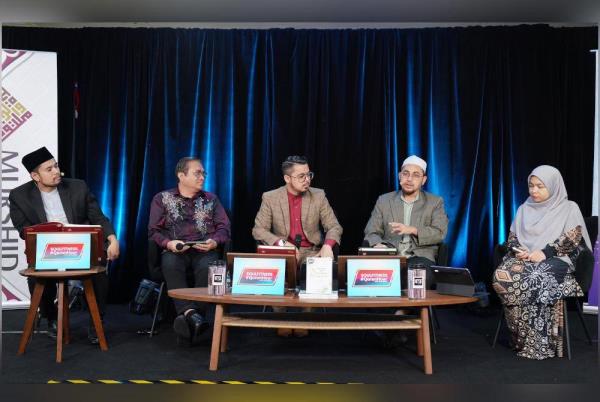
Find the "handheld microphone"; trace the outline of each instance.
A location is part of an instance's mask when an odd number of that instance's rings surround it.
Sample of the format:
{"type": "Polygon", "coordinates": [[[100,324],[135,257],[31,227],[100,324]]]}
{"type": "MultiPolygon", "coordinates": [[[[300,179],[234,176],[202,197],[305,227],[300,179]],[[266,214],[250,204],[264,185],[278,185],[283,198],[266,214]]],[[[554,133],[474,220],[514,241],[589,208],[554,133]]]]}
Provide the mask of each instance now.
{"type": "Polygon", "coordinates": [[[190,242],[179,243],[175,245],[176,249],[180,251],[181,250],[186,246],[194,247],[192,246],[199,244],[204,244],[207,242],[205,241],[188,241],[190,242]]]}
{"type": "Polygon", "coordinates": [[[302,237],[300,234],[296,234],[294,243],[296,248],[300,249],[302,237]]]}

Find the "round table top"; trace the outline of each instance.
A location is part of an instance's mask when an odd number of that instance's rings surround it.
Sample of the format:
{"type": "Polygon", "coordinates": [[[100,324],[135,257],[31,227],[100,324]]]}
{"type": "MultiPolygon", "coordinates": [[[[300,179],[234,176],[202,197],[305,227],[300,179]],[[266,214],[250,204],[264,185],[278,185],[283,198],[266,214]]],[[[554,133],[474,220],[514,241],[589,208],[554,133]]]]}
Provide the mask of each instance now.
{"type": "Polygon", "coordinates": [[[206,287],[202,288],[184,288],[169,290],[168,293],[171,298],[221,304],[252,305],[262,305],[295,307],[328,307],[349,308],[368,307],[372,308],[379,307],[416,307],[463,304],[477,302],[478,297],[470,297],[447,295],[441,295],[435,291],[427,290],[425,299],[409,299],[405,296],[399,297],[347,297],[345,293],[340,293],[338,299],[316,299],[300,298],[292,291],[283,296],[243,295],[226,294],[221,296],[209,295],[206,287]]]}
{"type": "Polygon", "coordinates": [[[69,278],[78,278],[90,276],[105,272],[107,268],[104,266],[95,266],[88,270],[66,270],[62,271],[50,270],[37,271],[32,268],[28,268],[20,271],[19,273],[25,277],[44,278],[54,279],[69,278]]]}

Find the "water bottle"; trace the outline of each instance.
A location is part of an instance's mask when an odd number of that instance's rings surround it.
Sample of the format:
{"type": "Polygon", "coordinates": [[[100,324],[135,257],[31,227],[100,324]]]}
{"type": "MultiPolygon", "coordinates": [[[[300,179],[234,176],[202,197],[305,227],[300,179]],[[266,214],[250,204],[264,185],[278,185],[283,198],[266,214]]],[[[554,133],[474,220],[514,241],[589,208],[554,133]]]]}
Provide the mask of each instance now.
{"type": "Polygon", "coordinates": [[[426,267],[420,263],[414,264],[409,264],[408,271],[408,295],[409,299],[424,299],[426,296],[426,267]]]}
{"type": "Polygon", "coordinates": [[[226,294],[226,285],[225,280],[226,270],[226,266],[224,262],[219,260],[211,263],[208,268],[209,269],[208,286],[208,294],[218,296],[226,294]]]}
{"type": "Polygon", "coordinates": [[[231,293],[232,285],[232,281],[231,272],[230,270],[226,270],[226,293],[231,293]]]}

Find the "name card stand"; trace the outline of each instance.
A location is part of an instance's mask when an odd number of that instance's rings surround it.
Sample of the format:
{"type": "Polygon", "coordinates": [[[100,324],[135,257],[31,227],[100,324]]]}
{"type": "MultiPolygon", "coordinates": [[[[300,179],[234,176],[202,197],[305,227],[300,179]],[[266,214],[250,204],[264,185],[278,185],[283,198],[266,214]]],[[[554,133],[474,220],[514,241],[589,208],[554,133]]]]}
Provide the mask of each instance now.
{"type": "Polygon", "coordinates": [[[407,259],[405,256],[393,255],[358,255],[360,256],[352,255],[340,255],[338,258],[338,278],[339,290],[347,291],[347,263],[349,259],[356,260],[393,260],[395,259],[400,260],[400,270],[407,269],[407,259]]]}
{"type": "Polygon", "coordinates": [[[25,236],[25,252],[28,265],[31,267],[35,266],[36,254],[37,234],[42,233],[50,234],[55,233],[77,233],[82,234],[89,233],[91,236],[90,267],[104,265],[105,255],[103,244],[104,240],[102,228],[98,225],[77,225],[63,224],[59,222],[48,222],[24,228],[25,236]]]}
{"type": "Polygon", "coordinates": [[[270,258],[275,259],[285,259],[286,263],[285,274],[285,290],[295,290],[297,286],[297,264],[295,255],[285,254],[272,254],[250,253],[243,253],[234,252],[230,253],[227,253],[226,259],[227,263],[227,270],[233,279],[233,274],[234,258],[255,258],[266,259],[270,258]]]}
{"type": "MultiPolygon", "coordinates": [[[[90,234],[90,258],[89,263],[86,268],[88,269],[97,266],[103,265],[104,255],[103,247],[97,246],[102,243],[103,236],[102,235],[102,229],[88,232],[82,231],[78,231],[77,234],[90,234]]],[[[39,232],[30,230],[25,233],[26,237],[25,242],[25,251],[27,262],[30,267],[35,267],[37,259],[37,242],[38,234],[42,233],[47,234],[51,234],[55,233],[60,235],[65,233],[68,231],[47,231],[39,232]]],[[[65,270],[64,268],[56,268],[60,271],[65,270]]]]}

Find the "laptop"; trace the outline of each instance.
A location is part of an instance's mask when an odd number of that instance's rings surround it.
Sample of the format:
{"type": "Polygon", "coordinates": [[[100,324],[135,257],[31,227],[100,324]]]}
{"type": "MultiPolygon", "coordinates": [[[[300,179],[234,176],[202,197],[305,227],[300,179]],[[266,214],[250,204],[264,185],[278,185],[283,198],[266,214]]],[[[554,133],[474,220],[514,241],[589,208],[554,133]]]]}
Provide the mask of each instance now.
{"type": "Polygon", "coordinates": [[[475,295],[475,285],[469,270],[470,269],[464,268],[437,266],[430,266],[436,282],[436,291],[441,294],[453,295],[470,297],[475,295]]]}

